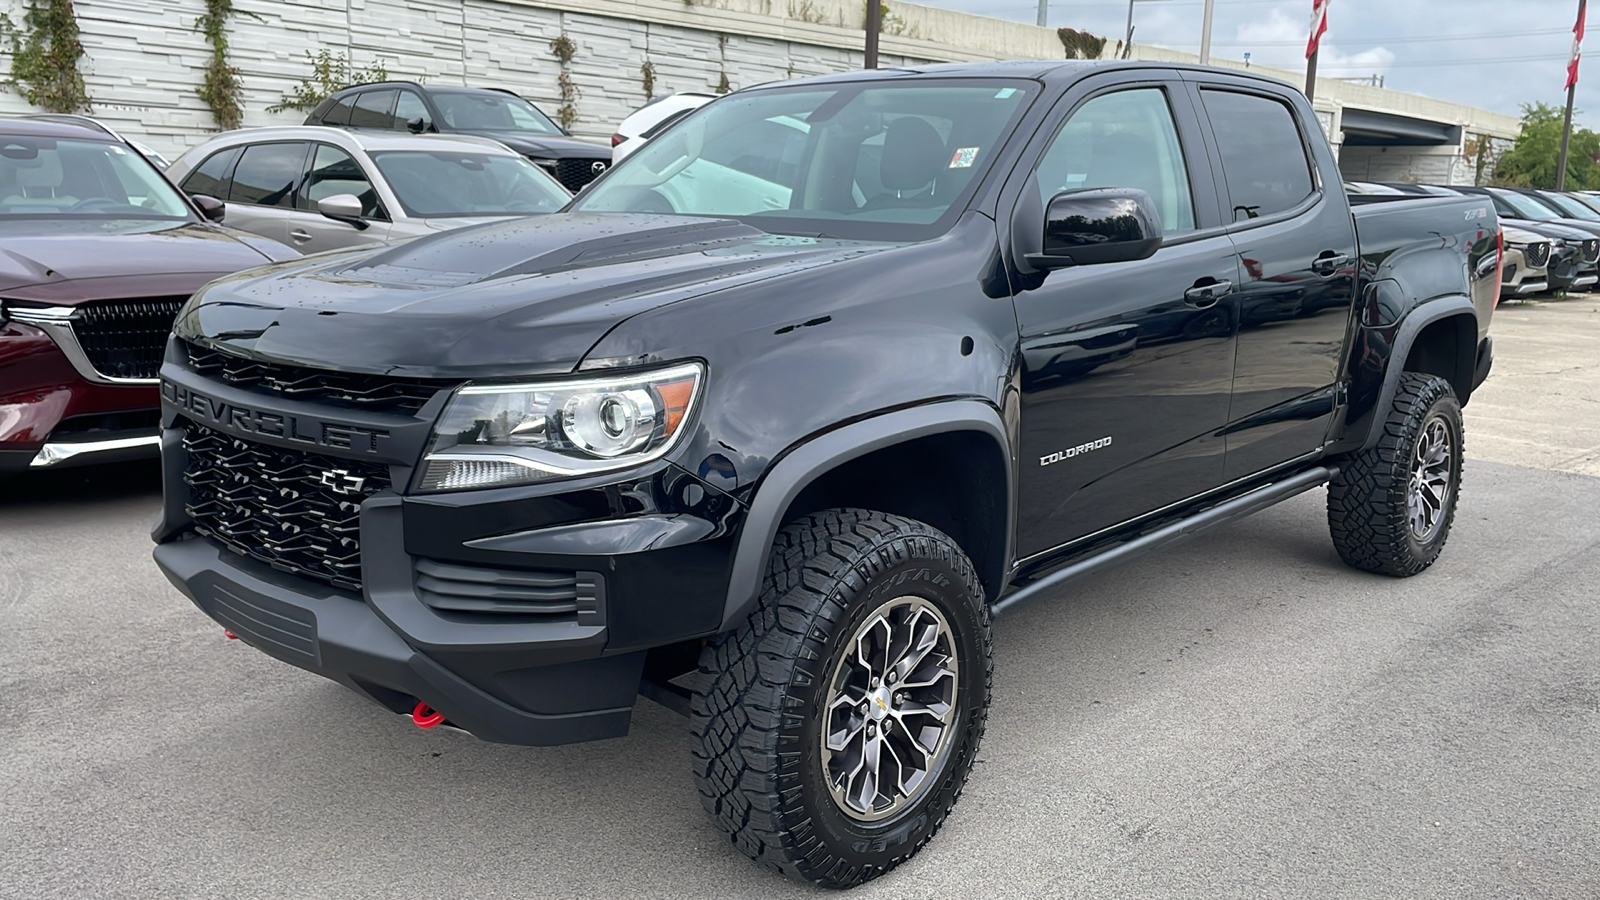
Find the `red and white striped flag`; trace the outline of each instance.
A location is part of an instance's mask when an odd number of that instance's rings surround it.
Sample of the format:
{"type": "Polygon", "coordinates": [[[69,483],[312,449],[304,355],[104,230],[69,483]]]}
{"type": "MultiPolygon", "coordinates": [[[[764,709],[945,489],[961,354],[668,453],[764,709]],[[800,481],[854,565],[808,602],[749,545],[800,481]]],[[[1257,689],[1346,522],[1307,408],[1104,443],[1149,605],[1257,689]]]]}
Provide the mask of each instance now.
{"type": "Polygon", "coordinates": [[[1327,31],[1327,11],[1330,0],[1313,0],[1313,6],[1310,23],[1310,34],[1306,50],[1306,58],[1308,59],[1317,52],[1321,37],[1327,31]]]}
{"type": "Polygon", "coordinates": [[[1567,69],[1567,77],[1565,89],[1570,89],[1577,83],[1582,41],[1584,36],[1585,24],[1585,4],[1580,2],[1578,17],[1573,30],[1574,36],[1570,60],[1567,69]]]}

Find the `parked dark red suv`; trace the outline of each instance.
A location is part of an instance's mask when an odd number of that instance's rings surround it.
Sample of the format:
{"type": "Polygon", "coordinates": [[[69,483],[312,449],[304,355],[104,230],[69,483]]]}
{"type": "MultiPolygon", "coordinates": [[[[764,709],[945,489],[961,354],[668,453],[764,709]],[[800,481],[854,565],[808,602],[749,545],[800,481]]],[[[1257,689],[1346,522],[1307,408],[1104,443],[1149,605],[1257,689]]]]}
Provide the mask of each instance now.
{"type": "Polygon", "coordinates": [[[158,443],[157,372],[177,308],[196,289],[219,276],[298,255],[284,244],[219,226],[224,207],[215,200],[186,198],[132,147],[98,130],[71,124],[0,118],[0,472],[48,468],[156,454],[158,443]]]}

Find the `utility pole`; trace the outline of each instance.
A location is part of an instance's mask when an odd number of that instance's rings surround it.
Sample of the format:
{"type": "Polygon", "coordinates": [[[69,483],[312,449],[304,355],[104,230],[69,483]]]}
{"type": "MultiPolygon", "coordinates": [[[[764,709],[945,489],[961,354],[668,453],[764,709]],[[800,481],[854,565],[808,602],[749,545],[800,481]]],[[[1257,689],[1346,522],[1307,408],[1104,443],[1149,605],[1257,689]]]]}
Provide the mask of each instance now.
{"type": "Polygon", "coordinates": [[[1209,65],[1214,0],[1205,0],[1204,6],[1200,48],[1199,53],[1199,65],[1209,65]]]}
{"type": "Polygon", "coordinates": [[[1049,0],[1038,0],[1036,24],[1040,27],[1047,27],[1048,9],[1048,4],[1049,0]]]}
{"type": "Polygon", "coordinates": [[[864,62],[864,68],[869,70],[878,68],[879,37],[881,26],[881,0],[867,0],[866,7],[864,62]]]}
{"type": "Polygon", "coordinates": [[[1574,29],[1574,40],[1571,59],[1568,68],[1567,95],[1556,178],[1555,191],[1565,190],[1566,173],[1571,130],[1571,123],[1575,97],[1575,90],[1578,78],[1578,68],[1584,31],[1586,0],[1579,0],[1578,17],[1574,29]]]}

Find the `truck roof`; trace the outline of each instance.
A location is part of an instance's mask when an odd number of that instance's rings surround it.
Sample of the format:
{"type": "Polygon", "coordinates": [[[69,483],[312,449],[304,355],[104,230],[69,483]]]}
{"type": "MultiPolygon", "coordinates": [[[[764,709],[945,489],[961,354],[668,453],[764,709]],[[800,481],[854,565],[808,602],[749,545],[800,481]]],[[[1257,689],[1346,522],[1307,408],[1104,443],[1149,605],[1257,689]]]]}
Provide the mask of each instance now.
{"type": "Polygon", "coordinates": [[[996,60],[932,64],[862,70],[768,83],[757,87],[771,87],[779,84],[818,83],[915,78],[919,77],[940,78],[981,77],[1042,79],[1055,73],[1072,73],[1081,76],[1097,71],[1115,69],[1147,69],[1184,70],[1252,79],[1266,84],[1283,85],[1280,80],[1249,72],[1206,66],[1158,61],[1124,60],[996,60]]]}

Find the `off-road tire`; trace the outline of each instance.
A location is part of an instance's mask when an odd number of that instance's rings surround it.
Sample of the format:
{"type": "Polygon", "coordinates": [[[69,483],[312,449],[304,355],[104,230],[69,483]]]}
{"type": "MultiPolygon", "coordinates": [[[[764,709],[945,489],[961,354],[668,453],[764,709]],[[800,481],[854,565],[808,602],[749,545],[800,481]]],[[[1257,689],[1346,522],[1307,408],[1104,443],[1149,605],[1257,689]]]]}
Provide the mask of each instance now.
{"type": "Polygon", "coordinates": [[[783,528],[775,541],[758,604],[740,628],[712,639],[699,657],[700,684],[691,701],[691,746],[696,784],[708,813],[739,849],[768,869],[823,887],[843,888],[869,881],[910,858],[933,837],[961,793],[985,728],[992,670],[989,611],[972,565],[955,541],[932,527],[907,518],[859,509],[839,509],[808,515],[783,528]],[[845,815],[827,787],[819,742],[827,686],[843,647],[881,601],[911,595],[936,606],[949,624],[952,642],[958,649],[957,710],[940,763],[908,806],[882,821],[862,822],[845,815]]]}
{"type": "Polygon", "coordinates": [[[1463,431],[1460,405],[1450,384],[1440,377],[1416,373],[1403,373],[1390,408],[1380,413],[1385,416],[1381,437],[1375,446],[1340,460],[1338,473],[1329,484],[1327,510],[1332,540],[1344,562],[1358,569],[1399,578],[1419,574],[1436,560],[1448,537],[1460,494],[1463,451],[1463,431]],[[1411,525],[1408,504],[1412,469],[1424,430],[1435,419],[1442,421],[1450,436],[1449,487],[1436,528],[1425,540],[1419,540],[1411,525]]]}

